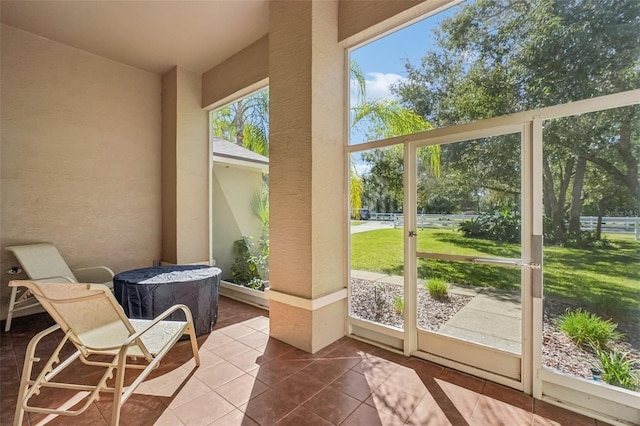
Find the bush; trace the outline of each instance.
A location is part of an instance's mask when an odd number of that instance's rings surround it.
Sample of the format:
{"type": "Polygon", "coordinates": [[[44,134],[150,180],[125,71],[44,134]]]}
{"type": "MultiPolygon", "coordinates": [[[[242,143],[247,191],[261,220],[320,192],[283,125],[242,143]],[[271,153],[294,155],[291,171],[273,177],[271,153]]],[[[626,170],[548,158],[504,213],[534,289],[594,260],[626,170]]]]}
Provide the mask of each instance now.
{"type": "Polygon", "coordinates": [[[243,237],[242,239],[236,240],[233,244],[233,251],[235,258],[234,262],[231,267],[231,272],[235,283],[254,289],[263,289],[264,284],[261,271],[265,269],[267,260],[264,256],[252,254],[252,246],[250,237],[243,237]]]}
{"type": "Polygon", "coordinates": [[[487,231],[486,230],[483,222],[480,221],[480,218],[476,219],[471,219],[460,223],[458,230],[468,237],[482,237],[486,236],[487,231]]]}
{"type": "Polygon", "coordinates": [[[394,308],[397,313],[401,315],[403,314],[404,310],[404,301],[403,297],[398,295],[394,297],[394,308]]]}
{"type": "Polygon", "coordinates": [[[426,284],[426,288],[432,298],[438,300],[442,300],[448,298],[448,289],[447,284],[445,280],[441,278],[430,278],[426,284]]]}
{"type": "Polygon", "coordinates": [[[609,341],[618,340],[624,337],[622,333],[616,331],[617,325],[608,320],[604,320],[596,315],[579,309],[574,311],[568,311],[555,320],[555,324],[573,340],[577,345],[590,344],[594,346],[601,347],[606,346],[609,341]]]}
{"type": "Polygon", "coordinates": [[[595,231],[580,231],[578,236],[574,233],[567,233],[565,240],[562,245],[566,247],[584,249],[610,249],[614,247],[605,236],[601,236],[599,239],[595,231]]]}
{"type": "Polygon", "coordinates": [[[484,238],[506,242],[520,242],[520,215],[511,211],[507,206],[501,209],[493,212],[481,214],[477,219],[472,219],[463,222],[459,225],[458,230],[468,237],[484,238]]]}
{"type": "Polygon", "coordinates": [[[637,370],[634,370],[634,361],[626,354],[617,350],[607,351],[595,345],[592,347],[600,364],[601,372],[601,377],[604,382],[611,385],[631,390],[637,390],[640,386],[640,379],[637,370]]]}

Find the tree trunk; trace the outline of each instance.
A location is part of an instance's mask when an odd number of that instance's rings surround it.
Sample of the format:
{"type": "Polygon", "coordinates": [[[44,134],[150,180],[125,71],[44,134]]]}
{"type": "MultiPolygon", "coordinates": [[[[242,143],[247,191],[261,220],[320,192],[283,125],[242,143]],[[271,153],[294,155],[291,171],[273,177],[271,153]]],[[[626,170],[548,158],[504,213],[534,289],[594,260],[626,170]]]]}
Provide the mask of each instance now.
{"type": "Polygon", "coordinates": [[[234,118],[234,122],[236,130],[236,144],[242,147],[244,146],[244,113],[243,100],[239,100],[236,104],[236,113],[234,118]]]}
{"type": "Polygon", "coordinates": [[[573,181],[573,185],[571,197],[570,217],[569,224],[569,233],[575,237],[579,241],[581,240],[580,217],[582,206],[582,192],[584,185],[584,180],[586,172],[586,166],[587,162],[586,157],[579,157],[576,165],[576,169],[573,181]]]}
{"type": "Polygon", "coordinates": [[[635,112],[637,107],[630,107],[629,113],[625,115],[621,121],[620,134],[620,141],[618,146],[620,154],[627,168],[627,185],[631,194],[636,200],[640,201],[640,189],[638,186],[638,159],[634,157],[632,142],[632,124],[636,118],[635,112]]]}
{"type": "Polygon", "coordinates": [[[638,182],[639,173],[638,160],[634,155],[634,150],[632,136],[632,125],[636,119],[636,114],[637,106],[633,106],[623,112],[619,120],[620,126],[619,141],[613,145],[619,156],[619,160],[611,161],[603,157],[599,157],[594,153],[589,153],[587,159],[609,174],[612,178],[618,181],[622,185],[629,189],[630,193],[636,200],[640,201],[640,188],[638,182]],[[618,167],[621,162],[626,167],[618,167]]]}
{"type": "Polygon", "coordinates": [[[560,167],[559,174],[559,184],[557,194],[555,189],[553,172],[552,171],[547,158],[544,159],[543,166],[544,177],[543,182],[545,204],[545,210],[547,210],[552,222],[553,243],[561,243],[565,241],[565,227],[564,222],[566,198],[570,180],[575,162],[575,158],[571,157],[566,162],[564,171],[560,167]]]}

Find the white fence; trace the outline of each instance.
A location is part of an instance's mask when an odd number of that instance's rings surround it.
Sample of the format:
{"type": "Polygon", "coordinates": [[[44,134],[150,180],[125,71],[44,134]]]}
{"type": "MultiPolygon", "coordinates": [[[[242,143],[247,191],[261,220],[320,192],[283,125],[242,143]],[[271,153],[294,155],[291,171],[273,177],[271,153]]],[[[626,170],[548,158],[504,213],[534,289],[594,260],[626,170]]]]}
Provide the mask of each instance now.
{"type": "MultiPolygon", "coordinates": [[[[478,215],[448,214],[417,214],[417,224],[418,228],[441,228],[456,229],[463,222],[478,217],[478,215]]],[[[602,233],[617,234],[633,234],[636,240],[640,240],[640,217],[603,217],[602,222],[602,233]]],[[[392,221],[395,227],[402,227],[404,222],[404,217],[402,213],[377,213],[371,212],[371,220],[378,221],[392,221]]],[[[581,216],[581,230],[595,231],[597,227],[598,218],[595,216],[581,216]]]]}

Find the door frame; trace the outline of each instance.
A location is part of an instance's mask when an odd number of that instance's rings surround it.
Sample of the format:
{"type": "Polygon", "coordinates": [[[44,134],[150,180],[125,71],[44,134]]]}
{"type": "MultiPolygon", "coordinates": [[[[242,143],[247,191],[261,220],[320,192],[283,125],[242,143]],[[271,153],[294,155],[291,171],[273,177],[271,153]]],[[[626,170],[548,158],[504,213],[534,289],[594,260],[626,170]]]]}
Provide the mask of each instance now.
{"type": "MultiPolygon", "coordinates": [[[[450,132],[435,138],[430,137],[405,143],[405,206],[404,230],[405,246],[405,295],[405,341],[409,344],[407,349],[409,354],[473,374],[519,390],[526,390],[531,393],[532,362],[530,346],[532,339],[532,306],[530,302],[532,270],[531,266],[533,257],[531,241],[534,221],[532,206],[532,129],[529,122],[488,127],[460,132],[455,131],[459,126],[452,127],[450,132]],[[418,258],[424,258],[417,248],[417,150],[422,147],[460,143],[490,137],[502,136],[511,134],[520,134],[520,177],[521,201],[520,205],[521,229],[520,258],[514,266],[520,265],[521,341],[519,354],[510,353],[499,349],[419,329],[417,325],[417,274],[418,258]],[[429,352],[421,343],[430,340],[432,348],[429,352]]],[[[451,256],[453,260],[464,261],[466,256],[451,256]]],[[[539,216],[540,228],[543,216],[539,216]]]]}

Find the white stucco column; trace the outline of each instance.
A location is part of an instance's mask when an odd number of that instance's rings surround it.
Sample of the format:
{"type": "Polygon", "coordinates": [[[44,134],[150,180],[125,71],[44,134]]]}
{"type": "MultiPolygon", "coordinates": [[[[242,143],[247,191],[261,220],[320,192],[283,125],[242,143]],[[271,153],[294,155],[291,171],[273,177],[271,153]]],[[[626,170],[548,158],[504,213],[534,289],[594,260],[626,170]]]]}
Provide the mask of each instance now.
{"type": "Polygon", "coordinates": [[[179,67],[175,67],[162,77],[162,154],[161,158],[162,180],[162,261],[174,264],[209,262],[209,195],[208,188],[210,155],[207,112],[201,108],[202,80],[201,75],[179,67]]]}
{"type": "Polygon", "coordinates": [[[346,310],[346,168],[344,158],[345,112],[345,53],[338,43],[338,1],[287,1],[271,0],[270,7],[269,65],[270,107],[270,268],[270,332],[272,336],[304,350],[314,352],[343,336],[345,332],[346,310]]]}

